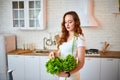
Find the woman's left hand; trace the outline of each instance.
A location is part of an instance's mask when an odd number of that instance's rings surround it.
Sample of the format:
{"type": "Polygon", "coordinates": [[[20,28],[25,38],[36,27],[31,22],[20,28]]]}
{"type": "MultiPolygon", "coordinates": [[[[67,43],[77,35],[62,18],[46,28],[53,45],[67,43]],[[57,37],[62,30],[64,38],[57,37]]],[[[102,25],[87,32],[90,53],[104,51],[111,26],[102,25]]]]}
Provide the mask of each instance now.
{"type": "Polygon", "coordinates": [[[69,75],[65,73],[67,72],[61,72],[58,74],[56,74],[60,77],[67,77],[69,75]]]}

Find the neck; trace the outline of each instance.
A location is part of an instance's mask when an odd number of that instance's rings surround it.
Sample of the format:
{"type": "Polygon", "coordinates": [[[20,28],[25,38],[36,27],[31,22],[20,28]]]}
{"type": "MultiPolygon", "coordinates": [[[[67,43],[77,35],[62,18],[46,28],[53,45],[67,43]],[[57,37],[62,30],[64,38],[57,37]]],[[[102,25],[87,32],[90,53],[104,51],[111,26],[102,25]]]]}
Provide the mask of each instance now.
{"type": "Polygon", "coordinates": [[[74,36],[74,32],[72,30],[70,33],[69,31],[69,36],[74,36]]]}

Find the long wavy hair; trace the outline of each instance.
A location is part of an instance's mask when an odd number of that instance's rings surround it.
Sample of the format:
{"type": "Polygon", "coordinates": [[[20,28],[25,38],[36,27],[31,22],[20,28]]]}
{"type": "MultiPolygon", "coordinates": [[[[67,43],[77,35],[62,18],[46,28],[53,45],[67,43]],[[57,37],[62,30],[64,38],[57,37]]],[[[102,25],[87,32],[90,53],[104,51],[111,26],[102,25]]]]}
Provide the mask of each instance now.
{"type": "Polygon", "coordinates": [[[79,34],[83,35],[82,30],[80,26],[81,22],[80,24],[80,20],[76,12],[74,11],[68,11],[70,12],[66,12],[63,17],[63,20],[61,24],[62,29],[61,33],[62,31],[62,34],[58,43],[58,48],[59,46],[60,45],[64,42],[66,42],[69,35],[69,34],[66,28],[65,27],[65,19],[66,15],[72,15],[73,17],[73,19],[75,23],[74,31],[78,36],[79,34]]]}

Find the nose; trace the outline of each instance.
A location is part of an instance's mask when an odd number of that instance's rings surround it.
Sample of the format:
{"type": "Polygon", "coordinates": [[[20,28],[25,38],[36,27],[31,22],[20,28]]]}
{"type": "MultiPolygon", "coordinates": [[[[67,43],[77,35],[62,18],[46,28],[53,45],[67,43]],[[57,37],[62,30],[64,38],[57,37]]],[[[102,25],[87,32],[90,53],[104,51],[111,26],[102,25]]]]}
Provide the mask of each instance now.
{"type": "Polygon", "coordinates": [[[66,26],[69,26],[69,23],[67,21],[66,26]]]}

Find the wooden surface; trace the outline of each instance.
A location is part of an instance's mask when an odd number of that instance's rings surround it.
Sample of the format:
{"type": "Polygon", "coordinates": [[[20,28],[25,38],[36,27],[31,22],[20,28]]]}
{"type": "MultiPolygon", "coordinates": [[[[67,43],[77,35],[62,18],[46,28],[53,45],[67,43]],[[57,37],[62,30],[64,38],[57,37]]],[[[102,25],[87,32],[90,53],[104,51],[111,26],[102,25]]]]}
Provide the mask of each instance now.
{"type": "Polygon", "coordinates": [[[32,51],[30,50],[25,50],[17,49],[19,50],[15,50],[9,53],[21,54],[32,53],[32,51]]]}
{"type": "MultiPolygon", "coordinates": [[[[25,50],[17,49],[19,50],[12,51],[6,54],[13,55],[24,55],[37,56],[48,56],[50,54],[48,53],[34,53],[33,51],[29,50],[25,50]]],[[[99,58],[120,58],[120,51],[107,51],[106,53],[102,53],[102,51],[99,51],[100,55],[101,56],[90,56],[92,55],[89,56],[89,55],[85,57],[90,57],[99,58]]]]}
{"type": "Polygon", "coordinates": [[[90,57],[103,58],[120,58],[120,51],[108,51],[104,53],[101,51],[99,51],[100,56],[87,56],[85,57],[90,57]]]}
{"type": "Polygon", "coordinates": [[[16,50],[15,50],[8,53],[6,54],[13,55],[24,55],[37,56],[48,56],[50,54],[48,53],[34,53],[34,51],[29,50],[25,50],[20,49],[16,50]]]}

